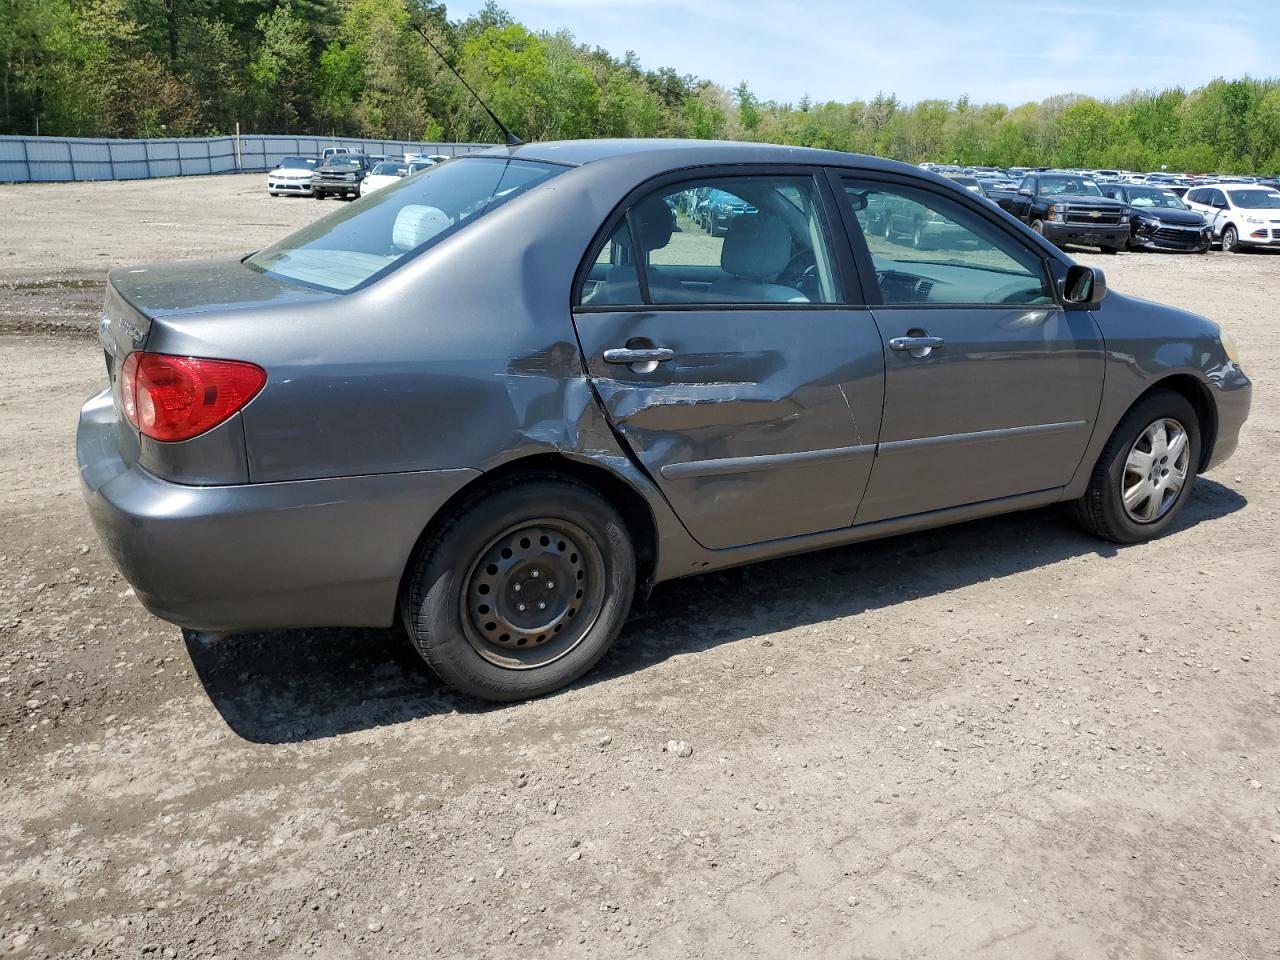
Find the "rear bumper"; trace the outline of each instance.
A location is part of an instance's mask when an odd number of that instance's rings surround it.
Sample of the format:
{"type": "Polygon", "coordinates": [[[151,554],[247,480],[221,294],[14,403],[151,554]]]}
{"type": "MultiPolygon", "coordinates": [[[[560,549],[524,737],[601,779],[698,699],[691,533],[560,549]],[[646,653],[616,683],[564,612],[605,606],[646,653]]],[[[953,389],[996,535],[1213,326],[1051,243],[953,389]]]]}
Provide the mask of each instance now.
{"type": "Polygon", "coordinates": [[[189,486],[171,483],[120,459],[114,440],[116,415],[108,392],[91,399],[83,407],[77,435],[77,456],[85,500],[100,539],[145,606],[160,618],[191,629],[226,632],[309,626],[387,626],[392,623],[400,580],[421,531],[443,504],[479,472],[465,469],[228,486],[189,486]]]}
{"type": "Polygon", "coordinates": [[[1100,247],[1124,247],[1130,236],[1128,224],[1116,225],[1112,224],[1096,225],[1043,221],[1043,235],[1055,245],[1071,244],[1100,247]]]}

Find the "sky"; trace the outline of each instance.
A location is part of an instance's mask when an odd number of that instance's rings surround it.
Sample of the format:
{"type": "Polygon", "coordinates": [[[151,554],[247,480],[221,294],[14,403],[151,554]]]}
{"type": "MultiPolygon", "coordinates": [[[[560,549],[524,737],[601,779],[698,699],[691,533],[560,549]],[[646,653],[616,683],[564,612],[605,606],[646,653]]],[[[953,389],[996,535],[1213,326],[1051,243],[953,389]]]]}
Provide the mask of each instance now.
{"type": "MultiPolygon", "coordinates": [[[[1216,77],[1280,75],[1280,0],[1234,0],[1218,4],[1191,0],[808,0],[498,0],[517,20],[535,30],[569,29],[580,43],[602,47],[619,58],[633,49],[646,69],[668,66],[732,87],[745,80],[760,98],[793,103],[807,95],[816,102],[866,100],[883,91],[911,104],[923,99],[954,100],[967,93],[972,101],[1015,105],[1067,92],[1112,99],[1135,89],[1194,88],[1216,77]]],[[[450,19],[464,18],[483,6],[483,0],[447,3],[450,19]]]]}

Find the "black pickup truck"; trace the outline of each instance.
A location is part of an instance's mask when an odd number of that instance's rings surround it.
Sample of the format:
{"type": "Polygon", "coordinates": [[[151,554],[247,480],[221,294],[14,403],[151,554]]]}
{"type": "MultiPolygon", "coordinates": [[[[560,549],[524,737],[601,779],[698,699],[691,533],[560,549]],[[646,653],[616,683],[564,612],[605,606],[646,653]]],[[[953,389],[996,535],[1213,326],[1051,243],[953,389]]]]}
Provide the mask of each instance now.
{"type": "Polygon", "coordinates": [[[1058,246],[1070,244],[1097,247],[1104,253],[1115,253],[1126,246],[1130,233],[1128,209],[1123,202],[1106,197],[1095,182],[1085,177],[1071,174],[1046,172],[1027,174],[1016,192],[998,192],[992,195],[993,201],[1058,246]]]}

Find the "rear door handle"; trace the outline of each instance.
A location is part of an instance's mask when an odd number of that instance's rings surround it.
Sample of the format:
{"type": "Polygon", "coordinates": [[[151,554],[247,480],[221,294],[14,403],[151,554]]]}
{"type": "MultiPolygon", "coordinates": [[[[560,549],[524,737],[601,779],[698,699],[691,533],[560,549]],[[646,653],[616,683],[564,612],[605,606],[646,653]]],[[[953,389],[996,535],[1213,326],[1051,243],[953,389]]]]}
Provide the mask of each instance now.
{"type": "Polygon", "coordinates": [[[603,353],[603,358],[605,362],[613,364],[632,365],[649,365],[672,360],[675,354],[673,349],[662,347],[650,348],[614,348],[606,349],[603,353]]]}
{"type": "Polygon", "coordinates": [[[941,337],[927,336],[907,336],[892,338],[889,342],[890,348],[895,351],[910,351],[913,357],[926,357],[933,349],[943,347],[946,341],[941,337]]]}

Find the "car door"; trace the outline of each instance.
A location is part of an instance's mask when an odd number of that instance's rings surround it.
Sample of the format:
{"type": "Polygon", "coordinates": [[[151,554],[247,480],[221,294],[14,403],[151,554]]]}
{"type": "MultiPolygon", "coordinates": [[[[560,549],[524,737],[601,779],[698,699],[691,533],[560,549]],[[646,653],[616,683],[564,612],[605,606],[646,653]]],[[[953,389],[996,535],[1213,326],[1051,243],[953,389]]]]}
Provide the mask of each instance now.
{"type": "Polygon", "coordinates": [[[1058,302],[1044,254],[970,203],[904,179],[844,175],[833,178],[847,201],[846,216],[854,251],[884,343],[885,401],[877,459],[856,522],[863,523],[1066,486],[1079,467],[1095,423],[1103,381],[1104,345],[1095,321],[1087,311],[1065,311],[1058,302]],[[863,232],[860,208],[878,192],[916,206],[929,228],[919,245],[896,244],[863,232]]]}
{"type": "Polygon", "coordinates": [[[1206,203],[1207,209],[1206,216],[1212,228],[1214,236],[1220,238],[1223,230],[1230,220],[1230,208],[1224,191],[1215,188],[1207,190],[1206,203]]]}
{"type": "Polygon", "coordinates": [[[883,398],[883,359],[879,335],[868,307],[846,305],[861,300],[847,244],[833,244],[834,197],[819,170],[771,168],[745,174],[738,167],[733,175],[685,174],[655,182],[633,196],[605,227],[576,284],[574,318],[591,382],[613,426],[697,541],[709,548],[724,548],[846,527],[852,524],[873,463],[883,398]],[[721,235],[710,234],[687,215],[690,193],[722,190],[751,211],[731,218],[721,235]]]}
{"type": "Polygon", "coordinates": [[[1017,218],[1029,223],[1031,207],[1039,189],[1038,178],[1032,175],[1027,175],[1023,180],[1011,199],[1010,206],[1010,212],[1017,218]]]}

